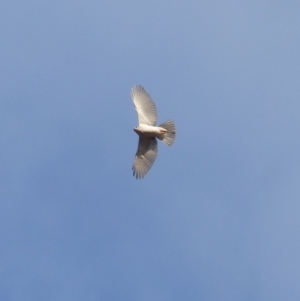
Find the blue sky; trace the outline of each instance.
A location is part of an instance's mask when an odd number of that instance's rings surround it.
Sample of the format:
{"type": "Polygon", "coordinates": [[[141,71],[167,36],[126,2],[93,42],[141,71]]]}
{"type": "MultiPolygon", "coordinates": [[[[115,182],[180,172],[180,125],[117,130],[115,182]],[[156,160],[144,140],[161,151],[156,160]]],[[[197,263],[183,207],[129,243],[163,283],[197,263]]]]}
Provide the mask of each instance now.
{"type": "Polygon", "coordinates": [[[0,3],[0,113],[0,166],[0,299],[5,301],[50,300],[128,300],[132,301],[231,300],[300,300],[300,218],[300,141],[300,84],[300,3],[296,1],[109,1],[13,1],[0,3]],[[132,177],[131,168],[139,139],[132,129],[138,124],[130,94],[133,84],[142,84],[156,102],[159,123],[171,118],[177,125],[177,138],[171,149],[159,142],[158,159],[144,180],[139,181],[132,177]]]}

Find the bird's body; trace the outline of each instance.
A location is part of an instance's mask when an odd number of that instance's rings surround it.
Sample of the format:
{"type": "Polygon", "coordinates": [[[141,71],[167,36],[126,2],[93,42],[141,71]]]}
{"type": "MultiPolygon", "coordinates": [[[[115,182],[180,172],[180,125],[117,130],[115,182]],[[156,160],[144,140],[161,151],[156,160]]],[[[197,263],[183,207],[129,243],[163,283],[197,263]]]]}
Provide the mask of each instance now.
{"type": "Polygon", "coordinates": [[[140,125],[142,126],[135,127],[134,130],[140,137],[155,137],[161,139],[164,134],[166,133],[166,129],[165,129],[161,127],[146,125],[140,125]]]}
{"type": "Polygon", "coordinates": [[[155,105],[150,96],[142,86],[134,86],[132,89],[132,97],[136,110],[138,114],[139,126],[135,127],[134,130],[139,136],[139,142],[133,166],[133,175],[140,179],[143,178],[153,165],[157,155],[157,138],[161,140],[169,146],[170,146],[174,143],[176,131],[174,122],[170,120],[156,127],[157,118],[157,114],[155,105]]]}

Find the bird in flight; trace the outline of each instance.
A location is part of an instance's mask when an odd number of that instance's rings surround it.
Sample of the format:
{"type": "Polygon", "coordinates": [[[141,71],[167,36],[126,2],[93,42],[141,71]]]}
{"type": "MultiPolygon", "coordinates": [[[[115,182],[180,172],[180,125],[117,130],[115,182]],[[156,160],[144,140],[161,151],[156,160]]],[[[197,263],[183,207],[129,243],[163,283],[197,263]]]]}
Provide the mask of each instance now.
{"type": "Polygon", "coordinates": [[[176,131],[174,122],[171,119],[156,127],[157,119],[157,113],[155,104],[150,96],[142,86],[138,85],[132,88],[131,96],[138,115],[138,119],[139,125],[133,129],[139,136],[138,147],[132,169],[133,171],[133,175],[138,179],[143,179],[152,166],[157,156],[157,138],[169,146],[173,144],[175,139],[176,131]]]}

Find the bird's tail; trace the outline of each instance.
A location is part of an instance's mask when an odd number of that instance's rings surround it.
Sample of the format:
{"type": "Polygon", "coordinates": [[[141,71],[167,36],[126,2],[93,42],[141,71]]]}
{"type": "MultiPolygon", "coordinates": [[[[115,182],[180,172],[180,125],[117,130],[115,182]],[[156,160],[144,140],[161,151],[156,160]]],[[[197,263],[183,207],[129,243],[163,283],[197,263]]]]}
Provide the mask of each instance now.
{"type": "Polygon", "coordinates": [[[175,139],[176,133],[175,123],[171,120],[169,120],[158,126],[167,130],[167,132],[160,137],[157,137],[161,140],[166,144],[169,146],[173,146],[171,145],[173,144],[175,139]]]}

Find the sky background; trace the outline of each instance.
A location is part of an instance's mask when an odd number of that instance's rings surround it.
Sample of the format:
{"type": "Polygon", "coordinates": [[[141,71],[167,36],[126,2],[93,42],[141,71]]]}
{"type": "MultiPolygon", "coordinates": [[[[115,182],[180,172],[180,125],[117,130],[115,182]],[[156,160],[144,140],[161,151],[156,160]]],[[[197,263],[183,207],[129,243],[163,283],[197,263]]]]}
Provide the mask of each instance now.
{"type": "Polygon", "coordinates": [[[163,1],[29,0],[13,0],[0,3],[0,251],[0,301],[59,301],[102,300],[155,301],[210,300],[225,301],[300,300],[300,40],[300,1],[281,1],[163,1]],[[172,118],[177,126],[177,139],[171,149],[159,142],[157,160],[144,180],[133,179],[131,168],[139,139],[132,129],[137,125],[137,116],[129,93],[134,84],[142,84],[156,103],[159,123],[172,118]]]}

